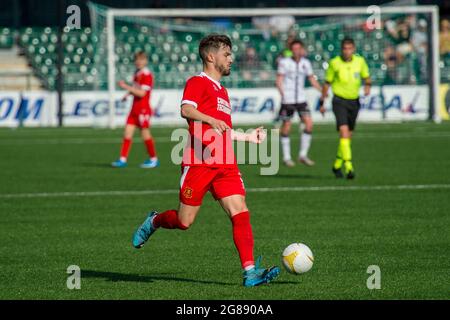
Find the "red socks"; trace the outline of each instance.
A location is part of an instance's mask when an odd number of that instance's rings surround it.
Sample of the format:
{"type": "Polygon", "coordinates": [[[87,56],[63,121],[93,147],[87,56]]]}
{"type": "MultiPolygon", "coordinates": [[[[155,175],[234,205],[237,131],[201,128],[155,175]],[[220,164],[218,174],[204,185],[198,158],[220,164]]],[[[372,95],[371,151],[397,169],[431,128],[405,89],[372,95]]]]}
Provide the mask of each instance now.
{"type": "Polygon", "coordinates": [[[153,226],[156,228],[163,227],[161,228],[172,229],[179,229],[184,230],[188,229],[188,227],[182,224],[179,220],[177,214],[177,210],[169,210],[164,212],[157,215],[156,216],[153,220],[153,226]]]}
{"type": "MultiPolygon", "coordinates": [[[[248,211],[245,211],[233,216],[231,219],[233,231],[233,240],[238,251],[242,266],[244,268],[254,265],[253,249],[254,243],[251,225],[250,222],[250,215],[248,211]]],[[[182,224],[178,218],[177,210],[169,210],[157,215],[156,216],[153,221],[153,225],[155,228],[178,229],[185,230],[189,228],[182,224]]]]}
{"type": "Polygon", "coordinates": [[[144,142],[146,146],[148,154],[149,154],[150,158],[154,158],[156,157],[156,153],[155,149],[154,142],[153,138],[149,139],[144,141],[144,142]]]}
{"type": "MultiPolygon", "coordinates": [[[[120,153],[120,155],[121,159],[127,159],[128,157],[132,142],[132,139],[128,139],[124,138],[123,140],[122,147],[120,153]]],[[[150,158],[154,158],[156,157],[156,153],[153,139],[149,139],[144,141],[148,153],[150,158]]]]}
{"type": "Polygon", "coordinates": [[[133,140],[124,138],[123,140],[122,147],[120,153],[120,157],[125,159],[128,158],[129,151],[131,147],[132,141],[133,140]]]}
{"type": "Polygon", "coordinates": [[[233,228],[233,239],[236,247],[239,253],[240,258],[242,266],[244,269],[249,266],[254,265],[253,249],[254,243],[251,225],[250,222],[250,215],[248,211],[245,211],[233,216],[231,219],[233,228]]]}

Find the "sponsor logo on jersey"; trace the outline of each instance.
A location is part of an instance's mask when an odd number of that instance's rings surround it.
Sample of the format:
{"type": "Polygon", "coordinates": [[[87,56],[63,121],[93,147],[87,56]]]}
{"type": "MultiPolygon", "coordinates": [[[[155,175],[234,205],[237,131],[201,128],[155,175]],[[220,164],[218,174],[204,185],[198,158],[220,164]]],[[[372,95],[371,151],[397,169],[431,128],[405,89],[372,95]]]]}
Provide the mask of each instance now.
{"type": "Polygon", "coordinates": [[[231,114],[231,107],[229,103],[229,102],[222,98],[218,97],[217,100],[217,110],[221,111],[227,114],[231,114]]]}

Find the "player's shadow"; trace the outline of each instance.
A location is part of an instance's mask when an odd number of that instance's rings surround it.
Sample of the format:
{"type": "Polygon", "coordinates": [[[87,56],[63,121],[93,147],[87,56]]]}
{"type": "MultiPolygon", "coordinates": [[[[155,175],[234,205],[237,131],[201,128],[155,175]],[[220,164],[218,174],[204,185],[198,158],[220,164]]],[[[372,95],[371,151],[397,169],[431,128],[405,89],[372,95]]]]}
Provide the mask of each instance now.
{"type": "Polygon", "coordinates": [[[112,167],[110,163],[96,163],[90,162],[92,163],[84,163],[80,164],[84,167],[97,168],[107,168],[111,169],[112,167]]]}
{"type": "Polygon", "coordinates": [[[123,273],[102,271],[88,270],[81,270],[81,278],[102,278],[108,281],[115,282],[145,282],[149,283],[156,281],[165,281],[186,282],[191,283],[210,284],[214,284],[231,286],[235,286],[235,284],[228,283],[215,281],[194,279],[185,278],[170,276],[166,276],[161,274],[157,275],[145,275],[127,274],[123,273]]]}
{"type": "Polygon", "coordinates": [[[301,282],[295,281],[285,281],[275,280],[272,282],[270,282],[270,286],[278,285],[282,285],[289,284],[297,285],[301,282]]]}

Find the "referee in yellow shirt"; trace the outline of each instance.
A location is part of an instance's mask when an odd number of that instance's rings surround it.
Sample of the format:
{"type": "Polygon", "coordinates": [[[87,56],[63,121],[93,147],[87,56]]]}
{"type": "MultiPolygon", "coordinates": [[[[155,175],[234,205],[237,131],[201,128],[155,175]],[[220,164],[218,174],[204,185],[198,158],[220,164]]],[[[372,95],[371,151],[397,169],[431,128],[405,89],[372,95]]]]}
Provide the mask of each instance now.
{"type": "Polygon", "coordinates": [[[355,44],[353,39],[349,38],[345,38],[341,44],[341,55],[330,60],[327,71],[320,101],[320,111],[323,115],[326,112],[323,104],[327,97],[330,84],[333,92],[332,106],[333,112],[336,118],[336,123],[340,138],[336,158],[332,170],[337,178],[343,178],[342,166],[344,166],[345,172],[347,179],[353,179],[355,176],[352,160],[351,143],[352,133],[355,127],[357,116],[360,108],[359,93],[362,82],[364,80],[364,95],[367,96],[370,94],[371,81],[368,66],[364,58],[355,53],[355,44]]]}

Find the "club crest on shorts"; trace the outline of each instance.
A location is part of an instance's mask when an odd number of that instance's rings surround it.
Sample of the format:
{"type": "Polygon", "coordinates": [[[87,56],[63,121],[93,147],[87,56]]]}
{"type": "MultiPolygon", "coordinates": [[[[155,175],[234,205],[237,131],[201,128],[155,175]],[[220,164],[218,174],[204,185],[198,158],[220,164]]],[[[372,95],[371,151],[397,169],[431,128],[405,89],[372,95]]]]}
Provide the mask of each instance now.
{"type": "Polygon", "coordinates": [[[183,193],[183,197],[188,199],[191,198],[192,198],[192,192],[193,192],[192,188],[188,187],[185,187],[183,193]]]}

